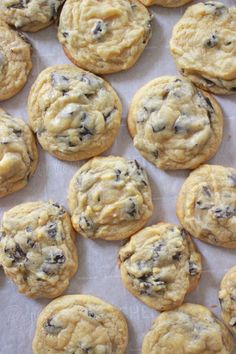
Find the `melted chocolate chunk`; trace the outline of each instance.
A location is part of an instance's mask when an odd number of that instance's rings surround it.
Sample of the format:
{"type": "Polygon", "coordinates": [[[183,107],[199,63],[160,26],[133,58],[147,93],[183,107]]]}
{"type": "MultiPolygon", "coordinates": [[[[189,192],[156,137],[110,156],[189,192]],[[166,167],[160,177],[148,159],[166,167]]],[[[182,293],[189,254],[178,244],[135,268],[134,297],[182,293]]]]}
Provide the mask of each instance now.
{"type": "Polygon", "coordinates": [[[53,325],[53,318],[49,318],[51,319],[48,319],[44,325],[44,328],[46,332],[52,335],[58,335],[63,328],[63,327],[55,325],[54,323],[53,325]]]}

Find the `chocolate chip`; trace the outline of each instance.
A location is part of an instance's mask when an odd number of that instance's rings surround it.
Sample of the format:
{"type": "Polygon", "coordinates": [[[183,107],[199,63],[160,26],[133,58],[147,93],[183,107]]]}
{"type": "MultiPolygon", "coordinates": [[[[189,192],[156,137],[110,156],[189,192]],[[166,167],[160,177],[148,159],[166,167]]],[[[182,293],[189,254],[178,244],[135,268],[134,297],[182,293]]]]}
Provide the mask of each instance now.
{"type": "Polygon", "coordinates": [[[207,186],[203,186],[203,188],[202,188],[205,195],[208,195],[206,196],[211,197],[211,193],[209,187],[207,186]]]}
{"type": "Polygon", "coordinates": [[[60,249],[58,249],[58,250],[48,253],[45,259],[45,262],[49,264],[61,264],[65,263],[66,259],[64,254],[62,250],[60,249]]]}
{"type": "Polygon", "coordinates": [[[180,261],[182,255],[181,252],[178,251],[175,255],[172,256],[172,259],[178,261],[180,261]]]}
{"type": "Polygon", "coordinates": [[[93,230],[94,226],[93,222],[92,221],[92,220],[87,217],[83,216],[80,216],[79,221],[79,225],[81,229],[85,231],[86,230],[93,230]]]}
{"type": "Polygon", "coordinates": [[[103,113],[103,115],[105,122],[106,123],[111,120],[111,117],[113,114],[117,109],[115,106],[113,109],[112,107],[112,111],[111,109],[108,113],[103,113]]]}
{"type": "Polygon", "coordinates": [[[89,317],[94,318],[96,317],[94,312],[93,312],[89,310],[88,311],[87,313],[89,317]]]}
{"type": "Polygon", "coordinates": [[[95,25],[92,29],[92,33],[94,38],[96,39],[100,39],[106,32],[107,28],[107,24],[103,21],[102,20],[98,20],[95,25]]]}
{"type": "Polygon", "coordinates": [[[20,129],[13,129],[13,133],[18,137],[20,137],[22,134],[22,130],[20,129]]]}
{"type": "Polygon", "coordinates": [[[15,248],[5,248],[5,253],[9,255],[7,256],[14,262],[21,262],[25,260],[26,256],[26,254],[22,249],[18,243],[15,243],[15,248]]]}
{"type": "Polygon", "coordinates": [[[136,204],[132,198],[129,198],[129,200],[128,204],[125,209],[125,211],[131,218],[135,218],[138,214],[138,212],[136,204]]]}
{"type": "Polygon", "coordinates": [[[67,38],[69,35],[69,33],[67,32],[63,32],[62,34],[64,38],[67,38]]]}
{"type": "Polygon", "coordinates": [[[53,325],[53,318],[49,318],[51,319],[48,319],[44,325],[44,328],[46,332],[52,335],[56,335],[60,333],[60,332],[63,328],[63,327],[55,325],[54,323],[53,325]]]}
{"type": "Polygon", "coordinates": [[[236,215],[236,209],[232,209],[228,206],[224,208],[215,208],[213,211],[214,214],[217,219],[224,219],[231,218],[231,217],[236,215]]]}
{"type": "MultiPolygon", "coordinates": [[[[7,6],[7,8],[23,9],[25,8],[24,0],[18,0],[18,3],[10,5],[7,6]]],[[[29,1],[31,0],[26,0],[26,5],[29,1]]]]}
{"type": "Polygon", "coordinates": [[[166,129],[166,125],[162,123],[160,124],[158,126],[158,124],[154,126],[155,125],[152,125],[152,129],[154,133],[158,133],[166,129]]]}
{"type": "Polygon", "coordinates": [[[215,47],[218,43],[219,39],[218,40],[218,35],[217,37],[214,33],[212,36],[211,34],[211,37],[204,42],[204,46],[208,48],[211,48],[215,47]]]}
{"type": "Polygon", "coordinates": [[[50,238],[54,239],[57,235],[57,224],[55,223],[51,223],[47,225],[47,233],[50,238]]]}
{"type": "Polygon", "coordinates": [[[156,150],[152,152],[153,156],[157,159],[159,158],[159,152],[160,151],[156,150]]]}
{"type": "Polygon", "coordinates": [[[115,169],[116,179],[116,181],[119,181],[120,180],[121,170],[119,169],[115,169]]]}
{"type": "Polygon", "coordinates": [[[196,276],[198,274],[198,270],[197,266],[193,261],[189,261],[189,272],[191,276],[196,276]]]}

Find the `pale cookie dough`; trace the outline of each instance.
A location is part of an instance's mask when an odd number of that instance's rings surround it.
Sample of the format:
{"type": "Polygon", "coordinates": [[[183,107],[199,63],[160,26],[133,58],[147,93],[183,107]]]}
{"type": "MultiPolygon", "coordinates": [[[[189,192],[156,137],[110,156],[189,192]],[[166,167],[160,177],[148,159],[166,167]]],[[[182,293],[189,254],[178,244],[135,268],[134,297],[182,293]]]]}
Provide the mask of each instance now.
{"type": "Polygon", "coordinates": [[[10,25],[18,29],[25,31],[31,32],[35,32],[50,25],[57,17],[59,7],[63,4],[64,0],[0,0],[0,18],[1,18],[10,25]]]}
{"type": "Polygon", "coordinates": [[[189,233],[205,242],[218,246],[230,248],[236,248],[236,169],[221,166],[207,165],[203,165],[191,173],[184,183],[180,191],[177,201],[177,215],[182,225],[189,233]]]}
{"type": "Polygon", "coordinates": [[[223,126],[223,115],[220,107],[213,97],[207,93],[198,89],[186,79],[178,78],[174,76],[163,76],[151,81],[139,90],[134,97],[131,104],[128,117],[128,125],[130,133],[134,140],[134,145],[145,158],[161,169],[192,169],[197,167],[202,163],[211,158],[216,152],[222,140],[223,126]]]}
{"type": "Polygon", "coordinates": [[[0,110],[0,198],[24,188],[33,174],[36,168],[38,160],[38,153],[33,134],[28,126],[20,119],[14,118],[1,109],[0,110]]]}
{"type": "Polygon", "coordinates": [[[94,296],[86,295],[68,295],[59,298],[51,302],[41,313],[38,319],[37,323],[35,336],[33,342],[33,353],[36,354],[92,354],[124,354],[128,340],[128,329],[126,321],[122,313],[118,309],[94,296]]]}
{"type": "Polygon", "coordinates": [[[0,101],[2,101],[10,98],[17,94],[24,86],[26,84],[30,71],[31,73],[32,66],[31,55],[32,49],[31,45],[26,37],[16,31],[11,29],[7,24],[0,20],[0,101]]]}
{"type": "Polygon", "coordinates": [[[224,276],[221,282],[219,294],[219,298],[221,306],[222,311],[221,312],[223,318],[225,322],[231,330],[232,332],[236,333],[236,265],[229,270],[227,272],[224,276]]]}
{"type": "Polygon", "coordinates": [[[18,287],[19,292],[33,298],[53,298],[59,296],[67,287],[69,283],[69,279],[74,275],[77,269],[77,253],[74,241],[75,234],[71,224],[70,217],[64,208],[56,203],[50,202],[33,202],[21,204],[4,213],[0,228],[0,263],[3,267],[5,274],[11,278],[18,287]]]}
{"type": "Polygon", "coordinates": [[[187,3],[193,0],[140,0],[145,6],[158,5],[164,7],[178,7],[182,6],[187,3]]]}
{"type": "Polygon", "coordinates": [[[119,98],[114,90],[105,80],[79,68],[73,65],[56,65],[48,68],[41,72],[31,89],[28,101],[28,109],[30,124],[33,130],[37,135],[39,141],[43,148],[48,151],[59,159],[73,161],[88,158],[100,154],[111,146],[118,132],[120,125],[122,110],[122,106],[119,98]]]}
{"type": "Polygon", "coordinates": [[[72,217],[72,223],[75,229],[84,237],[96,239],[100,238],[107,240],[119,240],[127,238],[142,228],[150,217],[153,209],[150,185],[146,173],[136,160],[127,160],[121,157],[110,156],[108,157],[96,157],[90,160],[81,167],[74,176],[70,184],[68,194],[68,202],[72,217]]]}
{"type": "Polygon", "coordinates": [[[230,332],[224,324],[216,318],[212,312],[203,306],[195,304],[185,304],[175,310],[165,312],[158,316],[154,322],[151,329],[144,338],[142,349],[142,354],[229,354],[233,352],[234,344],[233,339],[230,332]]]}
{"type": "Polygon", "coordinates": [[[159,311],[164,311],[172,309],[182,304],[184,300],[185,295],[196,288],[201,274],[201,256],[197,251],[190,237],[181,227],[164,222],[144,229],[133,235],[128,243],[122,247],[119,253],[119,257],[121,276],[123,282],[127,289],[135,296],[149,306],[159,311]]]}
{"type": "Polygon", "coordinates": [[[58,34],[58,38],[61,43],[66,54],[72,62],[81,67],[95,73],[106,74],[128,69],[134,65],[140,56],[147,44],[151,36],[151,16],[146,8],[138,0],[67,0],[61,13],[58,34]]]}
{"type": "Polygon", "coordinates": [[[218,94],[228,94],[236,91],[236,48],[235,44],[236,38],[236,7],[227,8],[224,4],[219,2],[207,1],[208,2],[196,4],[188,8],[183,16],[178,23],[174,27],[170,44],[171,51],[178,69],[193,82],[198,86],[208,91],[218,94]]]}

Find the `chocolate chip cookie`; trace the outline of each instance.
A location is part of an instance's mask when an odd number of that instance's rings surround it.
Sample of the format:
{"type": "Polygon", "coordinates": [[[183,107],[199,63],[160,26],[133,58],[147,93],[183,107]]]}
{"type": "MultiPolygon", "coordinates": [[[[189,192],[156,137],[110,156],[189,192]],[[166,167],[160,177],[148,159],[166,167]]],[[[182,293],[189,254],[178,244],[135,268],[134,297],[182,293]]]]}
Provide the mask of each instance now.
{"type": "Polygon", "coordinates": [[[8,114],[4,110],[0,109],[0,198],[24,188],[33,174],[36,168],[38,160],[38,153],[33,134],[28,126],[21,119],[15,118],[8,114]]]}
{"type": "Polygon", "coordinates": [[[72,227],[69,215],[64,208],[56,203],[51,201],[47,202],[33,202],[20,204],[4,213],[2,221],[0,225],[0,262],[6,275],[14,281],[21,293],[33,298],[53,298],[59,296],[67,287],[69,283],[69,279],[74,275],[77,269],[77,254],[76,247],[74,242],[75,234],[72,227]]]}
{"type": "Polygon", "coordinates": [[[45,354],[46,352],[52,354],[84,353],[109,354],[124,354],[128,340],[128,329],[126,321],[121,311],[109,304],[93,296],[87,295],[67,295],[52,301],[41,313],[38,319],[35,336],[33,342],[33,354],[45,354]]]}
{"type": "Polygon", "coordinates": [[[0,18],[1,18],[10,25],[14,27],[23,31],[35,32],[50,25],[56,18],[57,20],[58,10],[65,0],[1,0],[0,5],[0,18]]]}
{"type": "Polygon", "coordinates": [[[32,50],[31,45],[26,37],[20,33],[12,29],[4,22],[0,19],[0,101],[2,101],[10,98],[17,94],[25,85],[32,68],[31,54],[32,50]]]}
{"type": "Polygon", "coordinates": [[[214,316],[212,312],[203,306],[195,304],[185,304],[174,310],[165,312],[164,312],[156,318],[150,330],[146,335],[143,342],[142,350],[142,354],[180,354],[184,353],[199,354],[230,354],[233,352],[234,344],[232,336],[226,326],[214,316]]]}
{"type": "Polygon", "coordinates": [[[207,1],[204,3],[199,3],[189,7],[184,14],[180,21],[175,25],[170,43],[170,48],[176,64],[181,73],[198,86],[208,91],[218,94],[228,94],[236,91],[236,63],[235,59],[236,53],[236,48],[235,44],[236,38],[236,6],[228,8],[225,4],[219,2],[207,1]]]}
{"type": "Polygon", "coordinates": [[[232,168],[214,165],[203,165],[192,172],[183,185],[178,196],[177,203],[177,215],[184,228],[192,235],[205,242],[218,246],[232,248],[236,248],[236,170],[232,168]]]}
{"type": "Polygon", "coordinates": [[[76,231],[85,237],[95,239],[101,238],[107,240],[121,240],[130,236],[143,227],[152,214],[153,207],[152,202],[150,185],[145,171],[136,160],[127,160],[121,157],[110,156],[108,157],[96,157],[90,160],[82,166],[74,176],[70,184],[68,194],[68,200],[69,206],[72,216],[72,223],[76,231]]]}
{"type": "Polygon", "coordinates": [[[61,13],[58,34],[58,38],[63,47],[65,53],[72,62],[81,67],[92,72],[100,74],[106,74],[128,69],[134,65],[140,56],[147,44],[151,36],[151,16],[146,8],[138,0],[105,0],[101,1],[97,0],[67,0],[63,8],[61,13]]]}
{"type": "Polygon", "coordinates": [[[211,158],[216,152],[222,140],[223,126],[223,115],[220,107],[216,101],[211,95],[196,88],[195,86],[185,79],[172,76],[164,76],[151,81],[143,87],[135,94],[130,107],[128,118],[128,125],[130,133],[134,140],[134,145],[145,158],[161,169],[192,169],[197,167],[202,163],[211,158]]]}
{"type": "Polygon", "coordinates": [[[172,309],[182,304],[186,294],[196,288],[201,274],[201,256],[197,251],[190,237],[181,227],[164,222],[144,229],[131,237],[130,241],[121,248],[119,255],[120,268],[122,280],[127,289],[135,296],[149,306],[159,311],[164,311],[172,309]]]}
{"type": "Polygon", "coordinates": [[[122,106],[119,98],[113,88],[103,79],[93,74],[78,68],[73,65],[56,65],[48,68],[41,72],[36,81],[31,89],[28,101],[28,111],[30,124],[38,139],[42,147],[53,155],[60,159],[72,161],[88,158],[100,154],[111,146],[119,130],[122,111],[122,106]]]}

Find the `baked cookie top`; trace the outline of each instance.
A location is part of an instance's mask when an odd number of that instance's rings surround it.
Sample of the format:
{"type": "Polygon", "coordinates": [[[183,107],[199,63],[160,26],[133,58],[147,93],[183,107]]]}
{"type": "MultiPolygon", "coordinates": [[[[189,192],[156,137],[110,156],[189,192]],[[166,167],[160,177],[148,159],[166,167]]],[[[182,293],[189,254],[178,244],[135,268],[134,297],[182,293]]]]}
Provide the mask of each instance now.
{"type": "Polygon", "coordinates": [[[74,275],[77,269],[77,256],[76,247],[74,241],[74,232],[70,221],[70,217],[63,207],[51,201],[45,202],[40,201],[20,204],[4,213],[0,228],[0,263],[3,267],[4,271],[16,284],[20,292],[30,297],[37,298],[43,297],[50,298],[58,296],[65,290],[69,283],[69,279],[74,275]]]}
{"type": "Polygon", "coordinates": [[[212,92],[221,94],[234,92],[236,89],[236,46],[234,45],[236,38],[236,7],[227,8],[224,4],[219,2],[208,1],[204,3],[199,3],[189,7],[184,14],[180,21],[175,25],[170,43],[170,49],[179,70],[196,84],[205,89],[212,92]]]}
{"type": "Polygon", "coordinates": [[[177,215],[182,225],[189,233],[203,241],[219,246],[231,248],[236,248],[236,169],[214,165],[203,165],[191,173],[184,183],[180,191],[177,201],[177,215]]]}
{"type": "Polygon", "coordinates": [[[83,68],[96,73],[104,74],[116,72],[127,69],[134,65],[143,51],[151,36],[151,17],[147,9],[138,0],[105,0],[101,1],[97,0],[67,0],[61,13],[58,34],[58,38],[62,45],[67,56],[76,64],[83,68]]]}
{"type": "Polygon", "coordinates": [[[122,110],[122,106],[118,96],[112,87],[103,79],[72,65],[56,65],[48,68],[41,72],[36,81],[31,89],[28,101],[28,109],[30,124],[33,130],[37,135],[39,141],[43,148],[62,160],[78,160],[88,158],[100,154],[111,146],[118,132],[120,125],[122,110]]]}
{"type": "Polygon", "coordinates": [[[19,190],[26,186],[30,177],[32,176],[36,168],[38,160],[38,153],[33,134],[28,126],[20,119],[14,118],[10,115],[0,108],[0,197],[2,197],[19,190]]]}
{"type": "Polygon", "coordinates": [[[119,240],[127,238],[143,227],[151,215],[153,209],[150,185],[145,171],[136,160],[127,160],[122,157],[108,156],[110,157],[96,157],[90,160],[82,166],[74,176],[70,184],[68,194],[68,202],[72,217],[72,222],[74,227],[82,236],[95,239],[100,238],[108,240],[119,240]]]}
{"type": "Polygon", "coordinates": [[[180,354],[184,353],[199,354],[228,354],[232,353],[234,345],[230,332],[224,324],[216,318],[212,312],[203,306],[195,304],[185,304],[174,310],[165,312],[164,312],[156,318],[151,329],[145,336],[142,349],[142,354],[180,354]]]}
{"type": "Polygon", "coordinates": [[[140,0],[145,6],[149,6],[154,5],[154,4],[159,5],[163,7],[179,7],[193,0],[140,0]]]}
{"type": "Polygon", "coordinates": [[[219,294],[219,299],[221,307],[221,313],[223,318],[225,322],[231,330],[235,333],[236,333],[236,266],[235,266],[230,269],[227,272],[224,276],[221,282],[219,294]]]}
{"type": "Polygon", "coordinates": [[[33,350],[34,354],[45,354],[45,352],[52,354],[84,353],[113,354],[124,354],[127,345],[128,337],[128,329],[126,321],[123,315],[118,309],[107,303],[95,297],[87,295],[67,295],[52,301],[41,313],[38,319],[35,336],[33,342],[33,350]]]}
{"type": "Polygon", "coordinates": [[[120,249],[119,256],[121,276],[124,284],[131,293],[142,301],[147,305],[159,311],[169,310],[181,305],[186,294],[197,286],[201,273],[201,256],[197,251],[190,237],[181,227],[164,222],[144,229],[133,235],[128,243],[120,249]]]}
{"type": "Polygon", "coordinates": [[[4,21],[18,29],[25,31],[34,32],[46,27],[50,24],[57,18],[57,14],[59,7],[63,4],[64,0],[1,0],[0,5],[0,16],[4,21]]]}
{"type": "Polygon", "coordinates": [[[7,24],[0,20],[0,83],[1,81],[0,90],[0,101],[2,101],[12,97],[18,93],[22,89],[26,82],[29,74],[32,68],[31,53],[32,49],[31,45],[28,40],[25,36],[16,31],[11,29],[7,24]]]}
{"type": "Polygon", "coordinates": [[[131,104],[128,117],[128,125],[131,136],[133,137],[135,146],[145,158],[161,169],[180,169],[195,168],[205,161],[212,157],[216,152],[222,139],[223,127],[223,115],[220,107],[213,97],[207,93],[196,88],[195,86],[185,79],[172,76],[163,76],[151,81],[140,89],[135,95],[131,104]]]}

